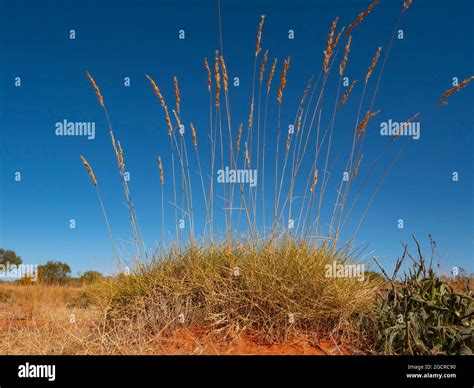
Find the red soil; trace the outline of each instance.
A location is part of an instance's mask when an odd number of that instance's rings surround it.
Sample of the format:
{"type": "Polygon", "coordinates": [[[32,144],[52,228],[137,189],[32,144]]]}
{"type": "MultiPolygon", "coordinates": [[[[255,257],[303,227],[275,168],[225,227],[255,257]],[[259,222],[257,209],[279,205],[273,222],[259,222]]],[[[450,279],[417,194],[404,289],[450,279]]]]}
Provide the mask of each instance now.
{"type": "Polygon", "coordinates": [[[335,355],[342,354],[347,355],[351,353],[343,347],[339,346],[329,340],[319,340],[316,344],[312,344],[304,339],[294,339],[285,343],[271,344],[260,344],[247,335],[241,334],[236,338],[226,341],[204,333],[198,330],[182,329],[176,331],[170,336],[161,340],[156,349],[156,354],[176,354],[187,355],[191,354],[214,355],[335,355]]]}

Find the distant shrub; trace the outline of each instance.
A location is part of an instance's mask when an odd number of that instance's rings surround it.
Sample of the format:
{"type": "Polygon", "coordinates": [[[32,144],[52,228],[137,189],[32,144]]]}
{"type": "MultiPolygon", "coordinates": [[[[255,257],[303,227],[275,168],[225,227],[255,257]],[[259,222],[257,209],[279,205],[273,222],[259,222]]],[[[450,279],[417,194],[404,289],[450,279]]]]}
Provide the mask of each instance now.
{"type": "Polygon", "coordinates": [[[79,279],[79,280],[86,284],[91,284],[96,282],[99,280],[103,279],[103,275],[99,272],[95,271],[88,271],[81,275],[79,279]]]}
{"type": "Polygon", "coordinates": [[[46,264],[38,266],[38,270],[39,280],[44,283],[55,284],[63,284],[69,276],[71,272],[70,266],[66,263],[56,261],[48,261],[46,264]]]}

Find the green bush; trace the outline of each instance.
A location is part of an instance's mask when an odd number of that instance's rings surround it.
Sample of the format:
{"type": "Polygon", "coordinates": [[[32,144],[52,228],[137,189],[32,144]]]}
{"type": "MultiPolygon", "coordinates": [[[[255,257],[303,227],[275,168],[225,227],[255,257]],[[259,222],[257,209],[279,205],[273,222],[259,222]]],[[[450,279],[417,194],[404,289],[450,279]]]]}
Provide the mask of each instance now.
{"type": "Polygon", "coordinates": [[[449,284],[441,280],[431,268],[426,269],[424,261],[420,254],[420,261],[415,263],[413,267],[401,282],[397,282],[390,278],[390,288],[381,293],[376,301],[376,313],[370,317],[365,317],[363,325],[368,337],[372,339],[376,352],[390,355],[399,354],[420,355],[443,354],[472,354],[473,346],[473,326],[474,320],[473,295],[468,283],[463,291],[459,293],[455,292],[449,284]]]}

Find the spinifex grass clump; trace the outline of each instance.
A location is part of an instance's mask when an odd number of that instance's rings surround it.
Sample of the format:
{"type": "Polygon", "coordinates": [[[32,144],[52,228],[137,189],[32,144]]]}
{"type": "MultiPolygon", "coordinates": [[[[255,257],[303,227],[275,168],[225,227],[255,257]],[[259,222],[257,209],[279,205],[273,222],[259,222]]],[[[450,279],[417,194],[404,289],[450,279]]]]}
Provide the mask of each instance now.
{"type": "Polygon", "coordinates": [[[379,296],[374,314],[365,323],[369,336],[374,342],[376,352],[393,355],[398,354],[423,355],[436,354],[471,354],[474,347],[473,335],[474,319],[474,305],[473,294],[468,283],[463,291],[459,293],[455,292],[449,284],[440,279],[430,265],[427,267],[423,258],[420,253],[419,261],[414,261],[413,266],[400,282],[394,281],[395,276],[390,279],[391,288],[385,296],[379,296]]]}
{"type": "Polygon", "coordinates": [[[134,324],[153,334],[165,333],[183,324],[187,327],[203,329],[208,332],[230,335],[243,331],[256,339],[269,343],[282,340],[293,334],[331,334],[339,340],[352,332],[351,318],[355,312],[360,313],[368,312],[371,307],[377,284],[372,281],[361,281],[355,278],[337,278],[325,276],[325,266],[334,262],[350,262],[346,252],[328,253],[328,250],[290,241],[285,241],[279,244],[263,247],[256,252],[251,244],[229,245],[208,245],[204,247],[192,247],[184,253],[179,250],[172,251],[169,256],[138,269],[134,274],[117,278],[110,284],[107,293],[109,306],[107,315],[110,325],[134,324]]]}

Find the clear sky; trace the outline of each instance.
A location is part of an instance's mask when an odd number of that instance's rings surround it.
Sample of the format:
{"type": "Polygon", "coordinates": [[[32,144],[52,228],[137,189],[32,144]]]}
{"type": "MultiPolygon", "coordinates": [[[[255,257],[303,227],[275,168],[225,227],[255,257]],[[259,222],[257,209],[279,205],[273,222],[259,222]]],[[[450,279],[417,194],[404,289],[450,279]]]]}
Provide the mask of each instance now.
{"type": "MultiPolygon", "coordinates": [[[[68,262],[75,273],[92,269],[110,274],[116,266],[97,196],[78,155],[86,155],[96,174],[115,240],[127,251],[131,232],[104,115],[84,73],[90,70],[102,90],[116,135],[123,145],[136,212],[148,247],[156,246],[161,238],[161,195],[156,157],[162,155],[166,173],[170,173],[170,151],[163,112],[144,75],[151,74],[160,87],[171,109],[174,105],[172,76],[177,75],[180,84],[182,119],[189,133],[189,122],[193,121],[198,133],[203,169],[209,172],[209,103],[203,57],[213,58],[214,50],[219,48],[217,1],[100,1],[0,0],[0,201],[0,247],[15,250],[28,264],[57,260],[68,262]],[[55,124],[63,121],[96,122],[96,139],[55,136],[55,124]],[[76,229],[69,229],[69,219],[75,219],[76,229]],[[131,87],[124,86],[124,77],[130,77],[131,87]],[[178,31],[185,30],[185,39],[179,40],[178,31]],[[21,87],[15,86],[15,77],[21,77],[21,87]],[[15,181],[15,172],[21,172],[21,181],[15,181]],[[70,29],[75,29],[75,39],[70,39],[70,29]]],[[[375,158],[386,149],[347,225],[343,238],[349,238],[383,172],[404,143],[409,143],[381,187],[356,238],[356,244],[379,257],[389,269],[402,252],[400,241],[409,242],[414,233],[429,254],[428,234],[433,235],[445,271],[456,265],[473,272],[473,91],[471,85],[450,97],[448,105],[438,106],[439,96],[452,86],[453,78],[465,79],[473,74],[473,4],[471,0],[415,0],[400,22],[405,39],[395,39],[387,61],[374,107],[382,111],[369,123],[359,175],[363,180],[375,158]],[[388,139],[379,135],[381,121],[405,121],[417,111],[422,133],[419,140],[400,138],[384,149],[388,139]],[[404,219],[404,229],[397,228],[398,219],[404,219]],[[458,172],[459,181],[452,181],[452,172],[458,172]]],[[[256,30],[261,14],[266,15],[262,41],[263,50],[269,49],[269,59],[278,58],[277,83],[284,57],[291,56],[281,116],[283,128],[293,121],[301,94],[311,74],[319,75],[328,31],[335,16],[346,26],[370,3],[366,1],[319,0],[315,1],[222,0],[221,8],[224,51],[230,78],[239,77],[240,85],[230,89],[233,131],[248,118],[251,96],[256,30]],[[294,30],[294,40],[287,39],[289,29],[294,30]]],[[[360,81],[349,101],[337,115],[331,152],[332,175],[340,177],[350,144],[364,76],[378,45],[386,49],[402,6],[403,0],[381,0],[374,10],[354,31],[346,75],[360,81]]],[[[268,116],[269,152],[266,159],[274,164],[276,124],[276,88],[274,84],[268,116]]],[[[188,137],[196,211],[195,217],[202,220],[205,214],[194,154],[188,137]]],[[[330,78],[321,120],[323,128],[331,117],[338,81],[337,70],[330,78]]],[[[174,232],[171,186],[166,184],[166,236],[174,232]]],[[[380,61],[368,90],[362,110],[365,114],[380,68],[380,61]]],[[[339,177],[328,182],[328,207],[332,204],[339,177]]],[[[295,186],[298,193],[304,190],[306,176],[295,186]]],[[[222,218],[216,218],[216,229],[222,229],[222,218]]],[[[323,217],[330,216],[330,208],[323,210],[323,217]]],[[[308,175],[309,163],[302,168],[308,175]]]]}

